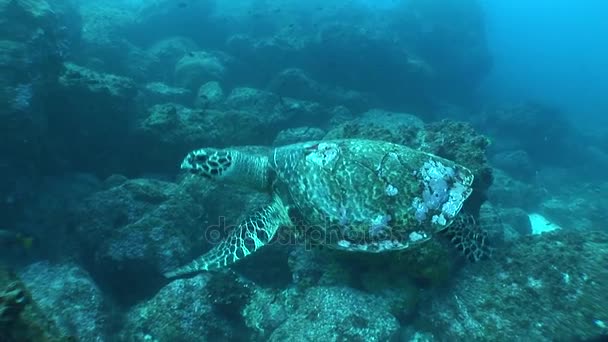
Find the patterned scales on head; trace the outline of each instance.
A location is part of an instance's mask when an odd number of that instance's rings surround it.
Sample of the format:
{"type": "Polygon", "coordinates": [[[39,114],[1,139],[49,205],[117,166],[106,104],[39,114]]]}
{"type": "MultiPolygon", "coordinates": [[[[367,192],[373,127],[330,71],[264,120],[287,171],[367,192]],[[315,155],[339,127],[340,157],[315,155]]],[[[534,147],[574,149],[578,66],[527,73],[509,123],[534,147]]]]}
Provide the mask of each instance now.
{"type": "Polygon", "coordinates": [[[245,257],[268,243],[280,227],[297,227],[313,235],[316,241],[336,249],[357,252],[381,252],[405,249],[424,242],[451,225],[471,192],[473,176],[470,170],[449,160],[393,143],[359,139],[346,139],[302,143],[276,148],[267,156],[251,155],[235,149],[199,149],[188,154],[182,164],[182,169],[214,180],[245,184],[260,191],[267,191],[273,193],[273,202],[240,224],[228,238],[191,263],[167,274],[171,277],[224,267],[245,257]]]}

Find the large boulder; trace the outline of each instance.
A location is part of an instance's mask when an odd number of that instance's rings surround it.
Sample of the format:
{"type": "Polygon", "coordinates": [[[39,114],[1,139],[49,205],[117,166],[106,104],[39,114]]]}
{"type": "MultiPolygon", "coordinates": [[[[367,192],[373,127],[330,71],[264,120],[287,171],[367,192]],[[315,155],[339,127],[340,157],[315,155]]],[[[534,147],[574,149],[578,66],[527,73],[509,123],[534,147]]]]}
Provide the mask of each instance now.
{"type": "Polygon", "coordinates": [[[513,208],[517,207],[527,211],[531,211],[536,210],[546,195],[546,190],[513,178],[503,171],[499,169],[493,169],[493,182],[488,190],[487,194],[489,201],[501,207],[513,208]]]}
{"type": "MultiPolygon", "coordinates": [[[[236,32],[226,40],[226,50],[242,59],[238,66],[239,74],[246,75],[246,82],[258,86],[266,85],[285,70],[295,68],[303,70],[313,79],[332,88],[341,88],[371,95],[382,103],[404,110],[431,109],[438,97],[453,102],[467,102],[490,67],[490,59],[486,42],[481,7],[477,1],[472,0],[462,4],[456,0],[445,3],[437,1],[415,1],[399,3],[388,9],[375,8],[371,10],[361,3],[342,1],[331,6],[313,2],[294,3],[274,9],[258,5],[238,9],[234,12],[236,32]],[[249,15],[238,15],[246,9],[249,15]]],[[[302,78],[291,78],[292,74],[277,77],[292,82],[285,90],[300,88],[312,95],[308,82],[302,78]]]]}
{"type": "Polygon", "coordinates": [[[608,218],[608,201],[603,194],[608,190],[608,182],[599,183],[591,182],[573,182],[570,184],[564,184],[559,188],[551,192],[551,194],[545,197],[538,207],[538,211],[551,221],[562,227],[569,229],[584,230],[590,230],[597,226],[598,222],[605,222],[608,218]]]}
{"type": "Polygon", "coordinates": [[[421,313],[417,322],[419,328],[432,332],[437,340],[500,340],[506,337],[516,340],[552,341],[559,340],[591,340],[605,334],[608,321],[608,308],[604,305],[608,300],[604,284],[608,283],[608,269],[602,265],[608,265],[608,235],[604,232],[558,230],[550,233],[525,237],[498,252],[491,261],[481,263],[464,271],[446,292],[434,294],[428,303],[421,303],[421,313]]]}
{"type": "Polygon", "coordinates": [[[146,297],[158,290],[164,283],[163,274],[192,260],[221,239],[250,212],[266,205],[270,200],[269,195],[252,193],[244,188],[214,184],[204,179],[187,177],[179,183],[150,179],[128,179],[113,175],[106,182],[106,188],[87,197],[74,211],[74,235],[79,243],[81,260],[86,264],[92,276],[120,302],[129,304],[146,297]],[[133,286],[139,289],[136,295],[132,292],[133,286]]]}
{"type": "Polygon", "coordinates": [[[199,89],[194,104],[195,108],[206,109],[216,109],[221,106],[224,100],[225,95],[223,89],[220,84],[216,81],[211,81],[202,85],[199,89]]]}
{"type": "Polygon", "coordinates": [[[51,105],[48,100],[57,86],[57,79],[63,67],[63,62],[70,54],[77,43],[81,28],[76,10],[71,1],[65,0],[50,1],[42,0],[0,0],[0,87],[0,154],[4,157],[0,170],[0,197],[8,199],[0,202],[0,214],[6,219],[4,225],[13,226],[12,218],[17,214],[15,207],[20,198],[14,194],[22,192],[23,183],[36,183],[41,173],[48,169],[51,160],[59,159],[53,154],[48,137],[49,133],[48,116],[51,105]]]}
{"type": "Polygon", "coordinates": [[[137,49],[135,45],[125,39],[125,30],[136,20],[135,13],[131,10],[127,10],[124,5],[120,7],[119,3],[88,1],[79,3],[79,11],[82,18],[83,27],[82,30],[82,42],[77,55],[79,62],[84,66],[101,70],[108,72],[126,74],[130,67],[140,68],[145,62],[140,59],[136,64],[128,65],[129,59],[129,55],[133,49],[137,49]]]}
{"type": "Polygon", "coordinates": [[[65,63],[65,68],[59,79],[59,86],[52,91],[48,101],[48,123],[53,148],[62,151],[65,158],[74,165],[87,165],[89,169],[96,169],[104,176],[124,170],[128,153],[124,146],[128,145],[127,141],[130,135],[130,127],[136,111],[136,104],[135,97],[138,92],[135,82],[131,78],[100,72],[71,63],[65,63]]]}
{"type": "Polygon", "coordinates": [[[310,77],[303,69],[295,68],[288,68],[277,74],[274,79],[270,82],[269,89],[278,94],[284,97],[289,97],[312,101],[330,105],[343,105],[354,111],[359,112],[369,109],[373,102],[370,94],[365,94],[357,91],[345,89],[337,86],[331,87],[318,82],[310,77]]]}
{"type": "Polygon", "coordinates": [[[432,68],[432,77],[427,78],[426,90],[431,94],[449,102],[467,103],[491,68],[492,60],[486,37],[485,17],[481,1],[475,0],[412,0],[398,3],[394,9],[389,9],[390,13],[388,20],[380,17],[388,22],[389,32],[399,32],[398,36],[401,44],[396,45],[406,46],[406,54],[413,53],[417,60],[421,60],[432,68]]]}
{"type": "Polygon", "coordinates": [[[279,132],[273,143],[273,146],[282,146],[302,142],[309,141],[320,140],[326,135],[325,131],[319,128],[311,127],[297,127],[295,128],[290,128],[279,132]]]}
{"type": "MultiPolygon", "coordinates": [[[[495,142],[491,152],[497,153],[522,150],[527,156],[527,169],[531,167],[537,169],[548,165],[556,167],[578,167],[594,161],[584,144],[589,142],[580,134],[565,115],[556,108],[541,104],[527,102],[503,106],[499,108],[489,108],[482,113],[478,125],[483,128],[485,132],[494,137],[495,142]]],[[[510,171],[516,176],[525,176],[527,170],[515,169],[510,171]]]]}
{"type": "Polygon", "coordinates": [[[190,90],[183,88],[173,87],[161,82],[151,82],[146,84],[143,90],[143,96],[142,101],[144,106],[147,108],[160,104],[169,103],[174,103],[186,106],[193,104],[194,95],[190,90]]]}
{"type": "Polygon", "coordinates": [[[396,336],[399,326],[396,318],[390,314],[388,303],[379,297],[346,287],[328,286],[319,286],[300,291],[292,289],[278,293],[268,290],[256,289],[250,301],[243,310],[243,316],[248,327],[253,330],[256,340],[282,341],[322,340],[329,341],[351,340],[384,341],[396,336]]]}
{"type": "Polygon", "coordinates": [[[355,118],[347,118],[331,129],[324,138],[329,139],[354,138],[363,138],[389,141],[409,146],[415,144],[419,133],[424,129],[424,122],[418,117],[412,114],[406,113],[394,112],[376,108],[367,111],[355,118]]]}
{"type": "Polygon", "coordinates": [[[196,51],[190,51],[184,55],[177,62],[175,66],[174,76],[175,82],[178,86],[186,88],[195,91],[203,84],[210,81],[222,81],[226,72],[226,64],[230,62],[230,58],[226,55],[218,52],[196,51]]]}
{"type": "Polygon", "coordinates": [[[28,266],[20,272],[20,276],[31,292],[33,298],[44,312],[57,324],[58,329],[62,335],[75,337],[79,340],[96,341],[109,339],[112,333],[112,320],[108,318],[112,309],[111,305],[97,285],[93,281],[86,271],[74,263],[56,264],[45,262],[39,262],[28,266]]]}
{"type": "Polygon", "coordinates": [[[172,171],[177,167],[186,153],[193,149],[205,146],[214,146],[218,147],[236,145],[270,144],[278,129],[262,117],[247,111],[233,110],[195,109],[172,103],[166,103],[153,106],[148,109],[147,115],[139,120],[134,129],[136,140],[132,146],[138,146],[141,158],[139,163],[140,171],[152,170],[161,171],[172,171]]]}
{"type": "Polygon", "coordinates": [[[389,313],[388,305],[379,298],[349,288],[335,287],[315,287],[306,291],[296,306],[289,313],[284,322],[277,327],[268,337],[268,341],[286,341],[319,340],[329,341],[346,340],[386,341],[395,336],[399,326],[397,319],[389,313]]]}
{"type": "Polygon", "coordinates": [[[246,340],[247,336],[241,328],[241,319],[238,314],[248,299],[252,288],[251,284],[230,275],[205,273],[189,279],[181,279],[173,281],[164,287],[150,299],[142,302],[130,309],[125,318],[125,324],[121,334],[121,340],[130,342],[151,341],[207,341],[230,340],[246,340]]]}
{"type": "Polygon", "coordinates": [[[145,53],[152,62],[146,65],[147,81],[152,80],[173,83],[173,73],[175,66],[179,60],[185,56],[191,51],[199,51],[200,49],[196,43],[190,38],[182,36],[176,36],[156,40],[145,48],[145,53]]]}
{"type": "Polygon", "coordinates": [[[281,128],[293,127],[297,125],[303,125],[322,124],[328,121],[330,117],[329,108],[318,103],[294,98],[284,97],[279,94],[254,88],[246,87],[238,87],[233,89],[227,97],[224,106],[231,109],[243,110],[256,115],[262,117],[274,127],[281,128]]]}
{"type": "Polygon", "coordinates": [[[25,285],[14,273],[7,270],[4,265],[0,265],[0,336],[3,341],[33,341],[66,342],[73,340],[73,336],[65,335],[61,333],[53,320],[52,314],[57,312],[54,308],[48,313],[40,307],[30,292],[25,285]]]}
{"type": "Polygon", "coordinates": [[[203,244],[205,237],[201,224],[206,221],[206,212],[202,206],[201,194],[205,189],[190,191],[173,183],[149,179],[139,179],[129,180],[124,179],[116,181],[109,180],[107,189],[93,194],[83,201],[74,214],[76,218],[74,234],[80,243],[82,258],[89,266],[92,276],[107,288],[120,300],[132,301],[139,299],[131,296],[128,287],[140,287],[142,296],[156,287],[161,279],[161,274],[175,268],[193,256],[190,251],[194,246],[203,244]]]}

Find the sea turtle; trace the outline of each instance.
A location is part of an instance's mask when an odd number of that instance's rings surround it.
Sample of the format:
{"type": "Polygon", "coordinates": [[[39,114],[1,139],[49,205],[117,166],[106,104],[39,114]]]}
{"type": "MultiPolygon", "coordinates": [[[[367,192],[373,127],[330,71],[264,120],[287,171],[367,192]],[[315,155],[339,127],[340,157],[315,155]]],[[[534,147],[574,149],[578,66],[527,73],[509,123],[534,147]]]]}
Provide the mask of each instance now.
{"type": "MultiPolygon", "coordinates": [[[[304,226],[304,230],[316,232],[310,235],[328,247],[346,251],[375,253],[406,249],[428,240],[451,225],[472,191],[473,174],[469,169],[452,161],[401,145],[383,141],[355,139],[306,142],[275,148],[267,155],[254,155],[235,148],[222,149],[206,148],[189,152],[180,167],[194,174],[214,180],[244,184],[258,190],[272,193],[273,199],[270,204],[252,215],[232,231],[229,236],[206,253],[190,263],[166,274],[170,277],[225,267],[249,255],[269,243],[280,227],[304,226]]],[[[464,232],[454,239],[465,251],[479,248],[477,235],[464,232]]],[[[464,230],[467,226],[458,225],[458,230],[464,230]]]]}

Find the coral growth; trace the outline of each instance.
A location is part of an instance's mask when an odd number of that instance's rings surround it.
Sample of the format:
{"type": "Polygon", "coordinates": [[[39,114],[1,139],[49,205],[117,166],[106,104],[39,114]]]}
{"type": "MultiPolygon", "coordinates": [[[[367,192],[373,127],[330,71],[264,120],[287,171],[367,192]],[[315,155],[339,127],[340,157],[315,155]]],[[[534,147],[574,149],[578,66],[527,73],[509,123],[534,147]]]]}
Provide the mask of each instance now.
{"type": "Polygon", "coordinates": [[[49,315],[38,306],[35,300],[33,300],[28,290],[20,279],[0,265],[0,340],[4,342],[40,341],[41,342],[67,342],[72,340],[70,336],[61,333],[57,328],[54,321],[50,320],[49,315]]]}

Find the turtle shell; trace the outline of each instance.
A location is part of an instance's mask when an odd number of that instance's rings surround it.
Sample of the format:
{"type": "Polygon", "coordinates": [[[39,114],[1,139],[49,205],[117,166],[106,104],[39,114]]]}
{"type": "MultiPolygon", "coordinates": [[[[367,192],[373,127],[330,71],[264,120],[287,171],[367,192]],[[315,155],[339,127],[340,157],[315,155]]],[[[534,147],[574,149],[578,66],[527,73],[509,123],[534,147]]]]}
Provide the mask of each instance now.
{"type": "Polygon", "coordinates": [[[296,214],[298,226],[303,227],[315,241],[337,249],[352,251],[379,252],[403,249],[430,239],[436,232],[445,229],[451,224],[470,194],[474,175],[467,168],[445,159],[404,146],[382,141],[356,139],[309,142],[281,147],[274,150],[269,158],[273,189],[296,214]]]}

